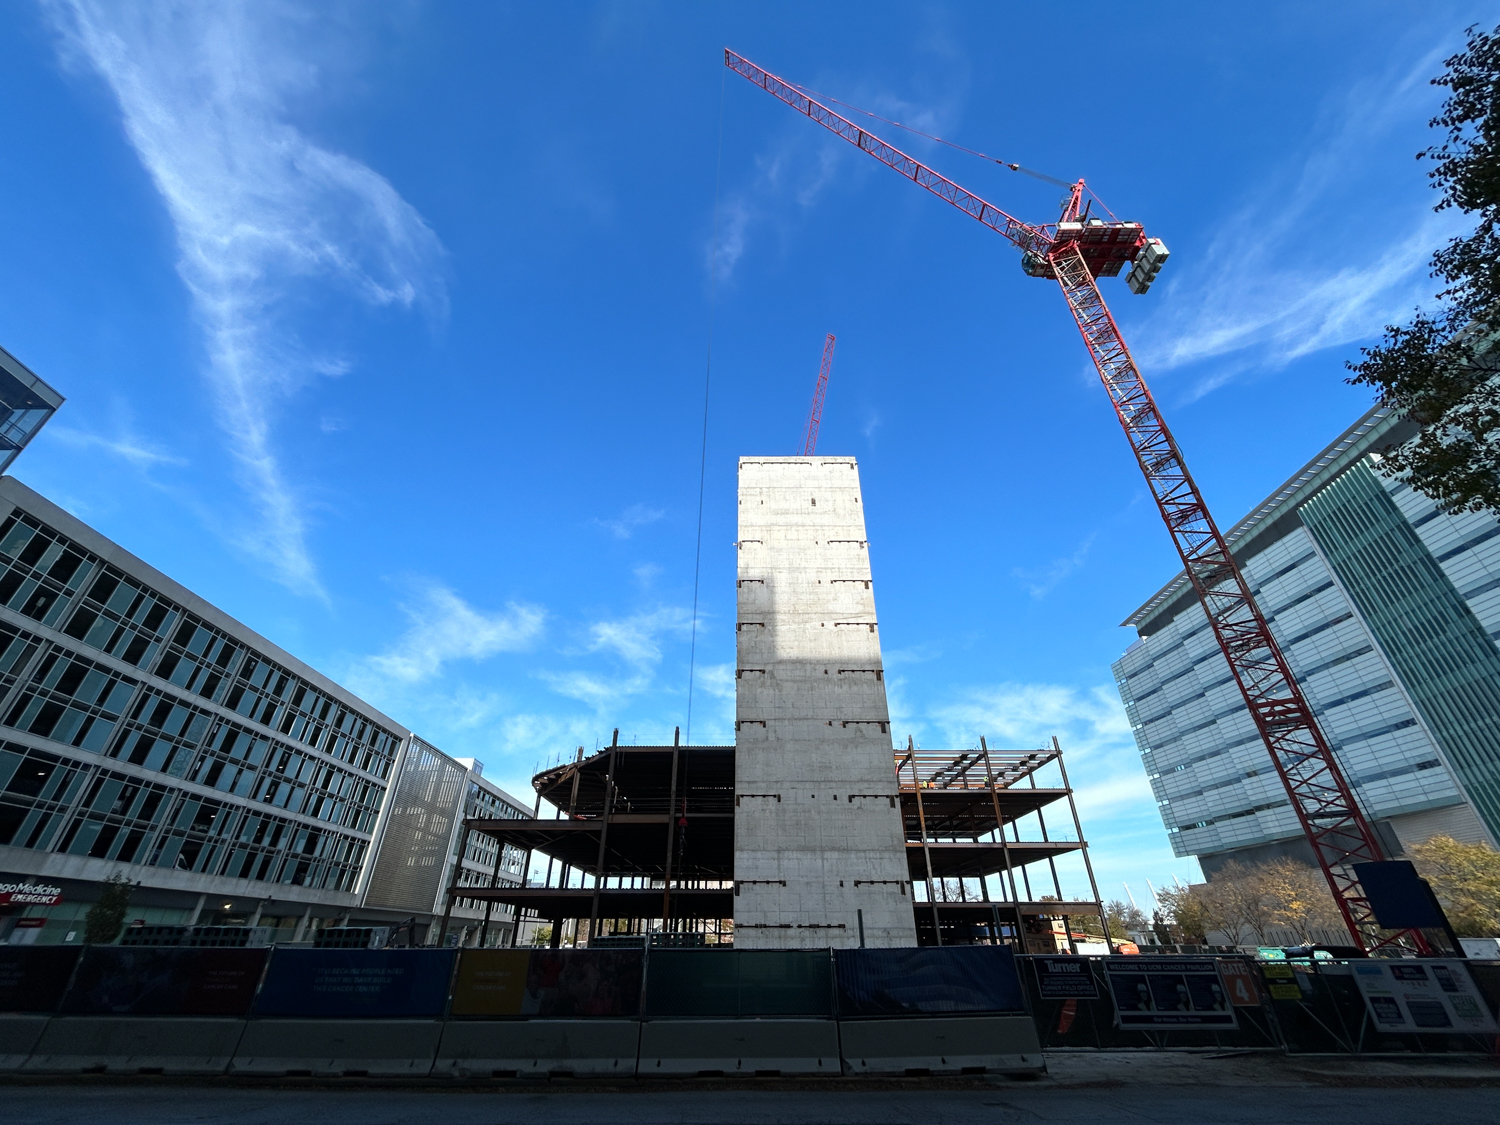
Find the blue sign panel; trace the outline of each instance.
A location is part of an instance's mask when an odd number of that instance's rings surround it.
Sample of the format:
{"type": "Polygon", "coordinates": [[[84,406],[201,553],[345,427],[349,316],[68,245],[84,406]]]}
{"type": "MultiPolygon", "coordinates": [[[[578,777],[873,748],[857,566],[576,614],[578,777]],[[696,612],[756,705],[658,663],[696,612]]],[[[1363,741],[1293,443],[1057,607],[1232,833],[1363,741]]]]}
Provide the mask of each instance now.
{"type": "Polygon", "coordinates": [[[942,948],[860,949],[835,950],[839,1016],[858,1016],[1007,1012],[1024,1011],[1021,987],[1011,949],[998,946],[963,946],[942,948]]]}
{"type": "Polygon", "coordinates": [[[347,1017],[382,1017],[435,1018],[443,1016],[457,950],[278,949],[273,957],[254,1010],[257,1016],[318,1018],[347,1017]]]}
{"type": "Polygon", "coordinates": [[[195,1015],[244,1016],[249,1010],[269,952],[263,948],[213,949],[89,946],[61,1006],[68,1014],[195,1015]]]}
{"type": "Polygon", "coordinates": [[[67,986],[82,947],[74,946],[17,946],[0,948],[0,1012],[21,1013],[47,1013],[55,1010],[67,986]]]}

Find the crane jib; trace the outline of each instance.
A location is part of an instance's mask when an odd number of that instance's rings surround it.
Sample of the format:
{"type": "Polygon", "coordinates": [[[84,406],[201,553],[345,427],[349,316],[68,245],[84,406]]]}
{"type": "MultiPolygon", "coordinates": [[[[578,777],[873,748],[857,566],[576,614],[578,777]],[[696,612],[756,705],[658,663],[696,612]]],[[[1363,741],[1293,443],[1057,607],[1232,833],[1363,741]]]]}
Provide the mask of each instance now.
{"type": "Polygon", "coordinates": [[[805,115],[1007,238],[1020,249],[1046,256],[1054,241],[1046,232],[1023,222],[963,188],[882,139],[868,132],[776,76],[726,48],[725,64],[767,92],[805,115]]]}

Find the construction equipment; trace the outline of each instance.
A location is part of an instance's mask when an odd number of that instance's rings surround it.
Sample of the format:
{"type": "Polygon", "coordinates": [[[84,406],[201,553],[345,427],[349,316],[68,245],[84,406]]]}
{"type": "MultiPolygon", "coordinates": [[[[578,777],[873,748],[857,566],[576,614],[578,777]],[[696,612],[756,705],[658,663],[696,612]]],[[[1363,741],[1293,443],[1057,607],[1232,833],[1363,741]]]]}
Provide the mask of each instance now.
{"type": "Polygon", "coordinates": [[[819,374],[807,423],[805,429],[802,456],[810,457],[815,455],[816,446],[822,411],[828,383],[836,338],[830,333],[826,337],[819,374]]]}
{"type": "Polygon", "coordinates": [[[1382,933],[1352,865],[1385,859],[1378,839],[1364,816],[1290,668],[1211,514],[1098,288],[1096,278],[1117,276],[1127,262],[1134,265],[1127,280],[1133,293],[1146,293],[1169,254],[1161,241],[1147,238],[1141,224],[1091,216],[1082,178],[1073,184],[1057,223],[1034,225],[1020,221],[838,114],[808,94],[727,49],[724,64],[764,90],[1006,238],[1020,250],[1026,275],[1057,280],[1225,657],[1355,942],[1366,951],[1395,945],[1423,953],[1430,949],[1419,930],[1382,933]]]}

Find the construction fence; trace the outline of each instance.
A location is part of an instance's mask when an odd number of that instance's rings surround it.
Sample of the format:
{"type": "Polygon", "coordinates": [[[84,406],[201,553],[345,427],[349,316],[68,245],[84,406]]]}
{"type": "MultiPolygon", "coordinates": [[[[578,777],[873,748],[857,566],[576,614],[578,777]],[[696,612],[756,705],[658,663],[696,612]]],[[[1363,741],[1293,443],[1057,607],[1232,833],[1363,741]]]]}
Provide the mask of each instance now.
{"type": "Polygon", "coordinates": [[[1027,956],[1016,959],[1042,1047],[1050,1049],[1174,1049],[1279,1050],[1295,1054],[1495,1054],[1500,995],[1500,962],[1432,960],[1264,961],[1248,956],[1180,957],[1150,954],[1126,957],[1027,956]]]}
{"type": "Polygon", "coordinates": [[[382,1076],[486,1078],[837,1074],[1038,1073],[1044,1065],[1013,956],[1004,948],[776,951],[689,949],[528,950],[208,948],[0,947],[0,1071],[382,1076]]]}
{"type": "Polygon", "coordinates": [[[1043,1070],[1042,1049],[1211,1049],[1300,1053],[1487,1054],[1495,1052],[1500,962],[1421,960],[1266,962],[1243,956],[1015,956],[1003,947],[756,951],[725,949],[463,950],[457,949],[0,947],[0,1071],[505,1078],[796,1075],[1029,1074],[1043,1070]]]}

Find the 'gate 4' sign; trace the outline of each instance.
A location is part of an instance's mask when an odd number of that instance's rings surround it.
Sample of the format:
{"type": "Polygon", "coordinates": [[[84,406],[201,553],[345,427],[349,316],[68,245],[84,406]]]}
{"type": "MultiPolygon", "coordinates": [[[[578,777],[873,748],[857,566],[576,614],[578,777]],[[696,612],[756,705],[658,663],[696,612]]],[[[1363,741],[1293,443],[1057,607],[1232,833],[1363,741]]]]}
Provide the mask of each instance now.
{"type": "Polygon", "coordinates": [[[1217,963],[1213,958],[1171,958],[1152,955],[1107,958],[1105,965],[1116,1012],[1115,1025],[1122,1029],[1146,1030],[1172,1028],[1232,1029],[1238,1026],[1230,994],[1221,979],[1217,963]]]}
{"type": "Polygon", "coordinates": [[[1228,992],[1233,1006],[1256,1008],[1261,1006],[1262,996],[1255,970],[1246,961],[1226,959],[1218,962],[1221,978],[1228,992]]]}

